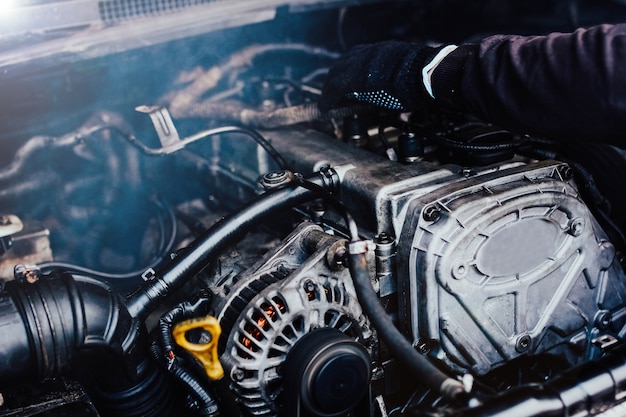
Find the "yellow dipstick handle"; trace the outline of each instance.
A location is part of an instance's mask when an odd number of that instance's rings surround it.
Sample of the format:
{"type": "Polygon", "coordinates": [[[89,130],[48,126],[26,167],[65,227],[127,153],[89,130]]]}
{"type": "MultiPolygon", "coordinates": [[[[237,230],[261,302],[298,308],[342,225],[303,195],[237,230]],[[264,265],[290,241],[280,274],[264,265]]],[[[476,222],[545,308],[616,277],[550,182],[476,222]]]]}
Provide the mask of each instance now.
{"type": "Polygon", "coordinates": [[[213,380],[218,380],[224,375],[224,371],[218,358],[217,347],[218,340],[221,333],[221,328],[216,318],[211,316],[194,318],[183,321],[175,325],[172,331],[172,334],[178,345],[190,352],[199,360],[204,367],[209,378],[213,380]],[[205,343],[193,343],[188,340],[186,336],[186,332],[200,328],[210,333],[211,340],[205,343]]]}

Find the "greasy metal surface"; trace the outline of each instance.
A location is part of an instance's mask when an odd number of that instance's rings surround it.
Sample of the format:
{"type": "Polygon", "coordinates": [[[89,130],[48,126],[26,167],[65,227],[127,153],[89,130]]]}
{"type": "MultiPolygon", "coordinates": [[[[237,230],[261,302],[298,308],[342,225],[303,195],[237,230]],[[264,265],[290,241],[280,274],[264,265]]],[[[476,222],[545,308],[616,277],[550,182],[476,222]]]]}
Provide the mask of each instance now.
{"type": "Polygon", "coordinates": [[[399,245],[399,283],[405,296],[402,317],[410,320],[413,339],[428,339],[437,341],[436,354],[452,367],[466,369],[480,375],[523,354],[557,351],[576,364],[601,354],[599,350],[590,345],[590,336],[605,332],[618,336],[624,327],[622,300],[626,298],[625,277],[615,258],[615,250],[600,230],[573,186],[559,177],[557,164],[545,163],[501,171],[495,176],[476,177],[462,187],[453,184],[413,201],[399,245]],[[423,208],[433,204],[440,208],[440,217],[431,219],[423,215],[423,208]],[[595,319],[604,313],[612,319],[602,321],[595,319]]]}

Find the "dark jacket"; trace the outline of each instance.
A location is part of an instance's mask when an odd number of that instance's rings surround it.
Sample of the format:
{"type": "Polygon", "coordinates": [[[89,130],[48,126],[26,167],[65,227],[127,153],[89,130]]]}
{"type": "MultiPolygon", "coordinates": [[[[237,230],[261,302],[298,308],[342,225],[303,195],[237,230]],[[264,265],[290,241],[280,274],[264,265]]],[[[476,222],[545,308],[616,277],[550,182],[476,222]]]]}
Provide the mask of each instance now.
{"type": "Polygon", "coordinates": [[[464,44],[445,58],[434,71],[432,79],[433,91],[437,101],[463,111],[469,112],[505,128],[543,136],[603,141],[626,146],[626,24],[598,26],[566,34],[556,33],[545,36],[528,37],[499,35],[486,38],[477,44],[464,44]]]}

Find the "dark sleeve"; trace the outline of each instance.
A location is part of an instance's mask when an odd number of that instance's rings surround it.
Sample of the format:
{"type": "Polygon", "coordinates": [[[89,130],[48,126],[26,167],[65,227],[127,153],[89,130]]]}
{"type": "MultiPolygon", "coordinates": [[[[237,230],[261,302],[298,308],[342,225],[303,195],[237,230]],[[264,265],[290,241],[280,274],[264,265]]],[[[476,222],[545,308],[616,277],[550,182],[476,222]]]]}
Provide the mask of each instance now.
{"type": "Polygon", "coordinates": [[[608,142],[626,147],[626,24],[598,26],[565,34],[556,33],[545,36],[528,37],[499,35],[486,38],[477,44],[464,44],[445,58],[435,70],[432,77],[433,91],[437,102],[473,114],[506,129],[554,138],[570,138],[608,142]]]}

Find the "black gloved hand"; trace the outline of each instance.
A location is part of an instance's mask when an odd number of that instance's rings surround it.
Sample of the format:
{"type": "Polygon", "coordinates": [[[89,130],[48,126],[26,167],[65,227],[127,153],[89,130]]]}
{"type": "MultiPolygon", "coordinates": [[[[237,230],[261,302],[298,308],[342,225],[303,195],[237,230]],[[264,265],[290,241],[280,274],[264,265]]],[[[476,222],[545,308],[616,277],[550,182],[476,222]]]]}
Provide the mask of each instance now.
{"type": "Polygon", "coordinates": [[[440,49],[423,45],[396,41],[388,41],[381,43],[357,46],[338,59],[331,68],[326,79],[321,98],[318,103],[320,110],[327,111],[339,104],[345,98],[351,98],[391,110],[409,111],[423,107],[423,102],[432,99],[424,88],[421,71],[434,57],[440,49]]]}

